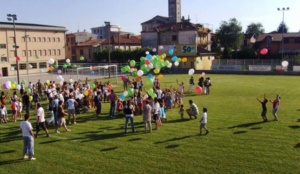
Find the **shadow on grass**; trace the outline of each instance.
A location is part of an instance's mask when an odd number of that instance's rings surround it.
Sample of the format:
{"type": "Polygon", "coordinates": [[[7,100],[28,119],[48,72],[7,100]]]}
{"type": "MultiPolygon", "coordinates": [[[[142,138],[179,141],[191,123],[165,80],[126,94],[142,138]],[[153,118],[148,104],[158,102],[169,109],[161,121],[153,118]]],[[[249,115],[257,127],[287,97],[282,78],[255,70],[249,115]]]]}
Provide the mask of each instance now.
{"type": "Polygon", "coordinates": [[[300,122],[300,119],[298,119],[297,122],[300,122]]]}
{"type": "Polygon", "coordinates": [[[127,140],[132,142],[133,141],[138,141],[142,139],[143,138],[131,138],[133,139],[131,139],[127,140]]]}
{"type": "Polygon", "coordinates": [[[267,123],[269,122],[265,122],[261,121],[259,122],[247,123],[233,126],[229,127],[228,128],[228,129],[239,128],[245,127],[249,127],[260,124],[267,123]]]}
{"type": "Polygon", "coordinates": [[[17,151],[15,150],[6,150],[8,151],[4,151],[0,152],[2,154],[13,153],[17,151]]]}
{"type": "Polygon", "coordinates": [[[58,142],[62,140],[52,140],[50,141],[41,142],[38,144],[48,144],[58,142]]]}
{"type": "Polygon", "coordinates": [[[112,147],[99,150],[104,152],[105,151],[110,151],[118,149],[118,147],[116,146],[114,147],[112,147]]]}
{"type": "Polygon", "coordinates": [[[299,129],[300,127],[299,125],[293,125],[288,127],[291,127],[289,128],[295,129],[299,129]]]}
{"type": "Polygon", "coordinates": [[[182,137],[178,137],[177,139],[177,137],[163,141],[159,141],[153,143],[155,144],[159,144],[169,142],[181,140],[192,137],[193,136],[184,136],[182,137]]]}
{"type": "Polygon", "coordinates": [[[240,134],[247,133],[247,131],[237,131],[232,134],[240,134]]]}
{"type": "Polygon", "coordinates": [[[0,167],[2,165],[6,165],[19,163],[22,162],[26,162],[26,160],[20,159],[15,159],[17,160],[13,160],[1,161],[0,163],[0,167]]]}
{"type": "Polygon", "coordinates": [[[190,119],[178,119],[176,120],[168,120],[163,122],[164,124],[173,123],[178,123],[183,122],[190,121],[190,119]]]}
{"type": "Polygon", "coordinates": [[[167,148],[169,149],[179,147],[179,145],[175,144],[173,145],[169,145],[164,148],[167,148]]]}
{"type": "Polygon", "coordinates": [[[300,143],[298,143],[293,147],[297,148],[300,148],[300,143]]]}
{"type": "Polygon", "coordinates": [[[252,127],[254,128],[250,128],[253,130],[263,129],[260,127],[252,127]]]}

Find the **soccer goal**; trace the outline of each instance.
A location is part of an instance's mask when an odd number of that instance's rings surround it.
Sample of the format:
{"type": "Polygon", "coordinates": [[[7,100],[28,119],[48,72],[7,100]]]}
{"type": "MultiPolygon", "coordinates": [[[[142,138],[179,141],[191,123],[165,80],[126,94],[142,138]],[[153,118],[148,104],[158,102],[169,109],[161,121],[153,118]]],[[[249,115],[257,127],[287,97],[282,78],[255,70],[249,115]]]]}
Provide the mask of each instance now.
{"type": "Polygon", "coordinates": [[[118,74],[118,66],[116,65],[107,65],[103,66],[99,66],[81,67],[77,68],[77,80],[85,80],[86,78],[91,79],[105,78],[110,76],[111,77],[116,78],[117,82],[118,80],[117,76],[118,74]]]}

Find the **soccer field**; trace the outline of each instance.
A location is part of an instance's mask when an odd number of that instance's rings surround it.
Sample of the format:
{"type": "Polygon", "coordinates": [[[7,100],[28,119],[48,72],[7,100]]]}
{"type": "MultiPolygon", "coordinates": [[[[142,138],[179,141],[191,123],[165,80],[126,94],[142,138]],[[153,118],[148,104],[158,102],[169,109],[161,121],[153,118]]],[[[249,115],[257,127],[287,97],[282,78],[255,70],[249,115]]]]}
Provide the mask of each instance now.
{"type": "MultiPolygon", "coordinates": [[[[93,110],[85,114],[77,115],[77,124],[67,126],[73,131],[65,133],[61,127],[61,134],[55,134],[53,126],[48,126],[51,137],[47,138],[43,130],[35,141],[35,153],[36,161],[22,161],[22,136],[19,127],[20,122],[14,123],[0,124],[0,173],[91,173],[281,173],[300,173],[300,107],[299,103],[300,89],[300,83],[299,76],[225,75],[209,75],[205,76],[211,78],[212,83],[210,95],[197,94],[193,91],[192,93],[185,93],[183,98],[185,109],[189,108],[187,100],[192,99],[198,106],[201,112],[203,107],[208,107],[208,120],[207,127],[211,132],[207,135],[199,136],[200,118],[190,120],[185,112],[185,119],[181,121],[178,107],[167,111],[167,121],[163,123],[161,129],[145,134],[141,115],[135,116],[134,120],[136,129],[136,133],[124,133],[124,126],[125,120],[123,115],[119,115],[114,119],[108,118],[109,103],[103,103],[103,114],[98,119],[93,110]],[[269,122],[262,122],[261,113],[261,104],[256,100],[257,96],[261,101],[265,92],[267,99],[274,100],[278,93],[282,99],[278,113],[279,121],[273,121],[272,110],[272,103],[267,103],[268,110],[267,115],[269,122]]],[[[188,90],[189,75],[164,75],[160,85],[164,88],[172,86],[177,88],[176,79],[185,83],[185,90],[188,90]]],[[[114,89],[119,94],[123,92],[122,84],[119,80],[114,89]]],[[[33,110],[30,123],[35,127],[35,116],[33,110]]],[[[194,75],[194,79],[198,79],[198,75],[194,75]]]]}

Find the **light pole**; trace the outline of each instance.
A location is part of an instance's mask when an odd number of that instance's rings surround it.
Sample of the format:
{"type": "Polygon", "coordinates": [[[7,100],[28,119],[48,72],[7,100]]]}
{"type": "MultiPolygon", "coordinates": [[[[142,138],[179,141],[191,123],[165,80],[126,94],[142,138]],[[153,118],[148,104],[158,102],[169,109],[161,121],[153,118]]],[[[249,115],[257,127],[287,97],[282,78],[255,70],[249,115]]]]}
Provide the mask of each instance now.
{"type": "Polygon", "coordinates": [[[283,53],[284,49],[284,29],[283,25],[285,25],[284,22],[284,12],[289,10],[289,7],[283,8],[285,7],[281,8],[277,8],[278,11],[282,11],[283,15],[282,16],[282,26],[281,24],[282,31],[282,41],[281,45],[282,49],[281,52],[282,50],[282,60],[284,57],[284,51],[283,53]]]}
{"type": "MultiPolygon", "coordinates": [[[[108,21],[104,22],[106,27],[107,27],[108,33],[108,64],[109,66],[111,61],[110,58],[110,22],[106,22],[108,21]]],[[[108,69],[109,75],[109,79],[110,77],[110,69],[108,69]]]]}
{"type": "Polygon", "coordinates": [[[26,62],[27,76],[27,78],[29,74],[29,70],[28,57],[28,39],[26,39],[30,36],[25,34],[24,38],[25,40],[26,54],[26,62]]]}
{"type": "Polygon", "coordinates": [[[9,21],[13,21],[14,37],[14,46],[13,46],[15,49],[16,67],[17,71],[17,80],[18,84],[20,84],[19,73],[19,62],[17,58],[18,54],[17,56],[17,49],[18,47],[16,43],[16,35],[15,22],[17,19],[17,15],[15,14],[7,14],[7,20],[9,21]]]}

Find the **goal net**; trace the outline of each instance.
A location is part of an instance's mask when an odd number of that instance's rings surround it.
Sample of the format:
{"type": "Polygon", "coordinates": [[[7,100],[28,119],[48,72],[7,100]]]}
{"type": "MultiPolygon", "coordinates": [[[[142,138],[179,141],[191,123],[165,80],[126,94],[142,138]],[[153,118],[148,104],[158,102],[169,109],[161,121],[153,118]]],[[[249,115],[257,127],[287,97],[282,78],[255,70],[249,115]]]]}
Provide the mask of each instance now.
{"type": "Polygon", "coordinates": [[[92,79],[105,78],[110,76],[111,77],[116,78],[117,81],[119,79],[117,78],[118,72],[118,66],[116,65],[106,65],[104,66],[99,66],[81,67],[77,68],[77,79],[83,80],[87,79],[85,78],[92,79]]]}

